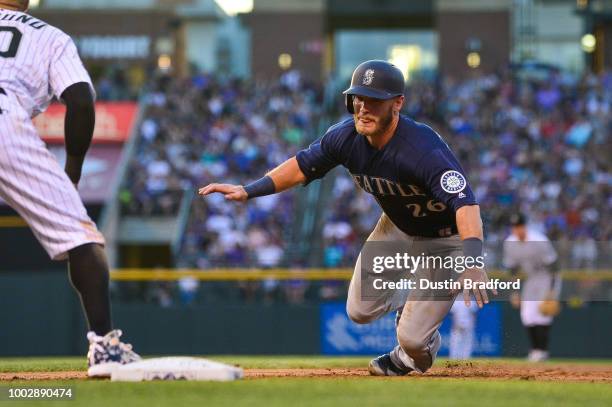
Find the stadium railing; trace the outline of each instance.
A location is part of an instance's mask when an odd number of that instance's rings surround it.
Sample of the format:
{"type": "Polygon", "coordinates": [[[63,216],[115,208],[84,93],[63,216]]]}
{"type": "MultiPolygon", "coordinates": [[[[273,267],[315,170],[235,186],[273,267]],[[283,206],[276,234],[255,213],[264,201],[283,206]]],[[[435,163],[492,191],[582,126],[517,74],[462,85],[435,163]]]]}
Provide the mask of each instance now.
{"type": "MultiPolygon", "coordinates": [[[[350,280],[353,274],[353,269],[345,268],[317,268],[299,269],[277,268],[213,268],[204,270],[198,269],[165,269],[161,268],[151,269],[124,268],[112,270],[111,279],[118,281],[174,281],[189,277],[202,281],[254,281],[271,279],[280,280],[335,280],[346,281],[350,280]]],[[[612,271],[607,269],[589,273],[584,270],[566,270],[559,272],[563,279],[570,281],[593,280],[612,281],[612,271]]],[[[488,272],[490,278],[509,279],[511,274],[498,270],[488,272]]]]}

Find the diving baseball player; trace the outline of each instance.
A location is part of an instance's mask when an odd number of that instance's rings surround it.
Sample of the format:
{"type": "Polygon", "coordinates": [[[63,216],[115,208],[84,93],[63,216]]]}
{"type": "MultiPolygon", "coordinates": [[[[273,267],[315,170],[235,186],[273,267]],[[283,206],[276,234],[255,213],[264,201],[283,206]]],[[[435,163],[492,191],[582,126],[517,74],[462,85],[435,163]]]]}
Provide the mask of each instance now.
{"type": "Polygon", "coordinates": [[[503,261],[504,266],[514,274],[521,272],[527,277],[522,283],[520,300],[513,299],[514,304],[520,306],[520,312],[521,320],[528,333],[531,345],[528,360],[538,362],[548,359],[549,333],[554,317],[559,311],[558,299],[561,288],[561,280],[557,275],[555,267],[558,256],[553,246],[545,235],[532,228],[527,227],[527,219],[523,214],[517,213],[510,216],[511,234],[504,242],[503,261]]]}
{"type": "Polygon", "coordinates": [[[95,120],[94,93],[90,78],[79,57],[75,45],[67,34],[25,13],[29,0],[0,0],[0,197],[26,221],[41,244],[53,260],[68,259],[70,280],[80,297],[90,330],[87,336],[90,343],[88,358],[89,376],[109,376],[115,366],[140,359],[128,344],[120,343],[121,330],[112,330],[109,294],[109,272],[104,247],[104,239],[88,215],[76,188],[79,181],[83,162],[92,138],[95,120]],[[65,137],[67,159],[64,171],[40,138],[32,122],[32,118],[46,109],[54,96],[66,104],[65,137]]]}
{"type": "MultiPolygon", "coordinates": [[[[383,214],[367,241],[401,242],[412,251],[411,255],[432,254],[443,256],[481,256],[483,233],[479,208],[461,166],[442,138],[431,128],[399,114],[404,102],[404,76],[397,67],[385,61],[371,60],[360,64],[353,73],[350,88],[345,91],[346,107],[352,117],[334,125],[318,140],[256,181],[248,185],[210,184],[198,190],[202,196],[219,191],[229,200],[242,201],[283,191],[300,184],[305,184],[322,177],[335,166],[341,165],[348,169],[356,185],[374,196],[383,210],[383,214]]],[[[440,347],[439,326],[451,307],[457,294],[449,292],[443,299],[427,300],[410,297],[392,290],[382,290],[377,298],[368,301],[362,298],[362,284],[371,284],[369,275],[362,278],[360,254],[349,288],[347,310],[349,317],[357,323],[369,323],[392,311],[401,311],[397,331],[398,345],[390,352],[371,361],[369,368],[372,375],[403,375],[413,371],[424,372],[430,368],[440,347]]],[[[471,268],[462,274],[461,280],[488,281],[485,269],[471,268]]],[[[488,301],[487,290],[480,286],[472,290],[480,307],[488,301]]],[[[422,270],[426,273],[447,273],[449,270],[422,270]]],[[[469,291],[463,285],[464,299],[469,300],[469,291]]]]}

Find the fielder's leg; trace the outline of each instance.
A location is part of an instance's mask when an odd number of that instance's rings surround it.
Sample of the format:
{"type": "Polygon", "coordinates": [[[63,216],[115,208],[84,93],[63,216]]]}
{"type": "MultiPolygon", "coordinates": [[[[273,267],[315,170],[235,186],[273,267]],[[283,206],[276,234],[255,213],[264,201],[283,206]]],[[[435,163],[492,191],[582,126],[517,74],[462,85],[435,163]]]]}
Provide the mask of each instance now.
{"type": "Polygon", "coordinates": [[[89,326],[89,330],[94,332],[99,336],[103,336],[112,329],[111,314],[109,295],[109,273],[106,255],[103,248],[100,244],[93,243],[89,243],[76,247],[68,252],[69,262],[69,274],[71,282],[73,286],[79,294],[82,304],[89,326]]]}
{"type": "Polygon", "coordinates": [[[88,322],[94,331],[87,334],[90,344],[88,359],[90,376],[108,376],[116,366],[138,360],[139,356],[132,351],[130,345],[120,342],[121,330],[111,330],[110,309],[108,295],[108,266],[103,248],[104,238],[88,215],[76,189],[53,155],[47,150],[31,122],[17,121],[0,115],[0,127],[15,137],[0,137],[0,195],[28,224],[38,240],[53,260],[70,259],[70,277],[81,298],[88,322]]]}
{"type": "Polygon", "coordinates": [[[524,327],[526,328],[528,334],[530,346],[530,349],[528,353],[527,360],[531,361],[534,357],[537,346],[536,333],[535,326],[528,326],[524,327]]]}
{"type": "Polygon", "coordinates": [[[109,295],[109,270],[105,253],[102,245],[97,243],[88,243],[68,250],[70,280],[80,297],[84,311],[86,315],[90,331],[87,336],[90,343],[88,355],[88,375],[94,377],[108,377],[120,365],[140,360],[139,355],[132,351],[131,345],[121,342],[119,338],[122,334],[121,330],[112,330],[111,313],[109,295]]]}
{"type": "Polygon", "coordinates": [[[540,293],[548,289],[549,285],[542,289],[541,282],[528,279],[523,288],[522,299],[520,309],[521,322],[528,330],[531,344],[531,348],[527,358],[530,361],[538,361],[545,360],[548,356],[547,351],[541,349],[542,337],[542,331],[537,327],[544,326],[548,326],[552,324],[553,320],[551,316],[544,315],[540,312],[539,308],[541,301],[532,300],[540,293]]]}
{"type": "Polygon", "coordinates": [[[549,356],[548,347],[550,325],[538,325],[531,328],[534,330],[534,337],[535,343],[534,350],[531,355],[531,361],[540,362],[547,360],[549,356]]]}

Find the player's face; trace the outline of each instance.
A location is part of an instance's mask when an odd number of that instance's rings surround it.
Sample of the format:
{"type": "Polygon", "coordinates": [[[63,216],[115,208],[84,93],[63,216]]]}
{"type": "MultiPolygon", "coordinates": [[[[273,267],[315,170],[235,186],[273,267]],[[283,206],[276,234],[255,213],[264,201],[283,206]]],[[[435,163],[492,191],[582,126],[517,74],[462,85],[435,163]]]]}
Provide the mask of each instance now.
{"type": "Polygon", "coordinates": [[[386,129],[390,126],[393,120],[394,114],[398,113],[403,101],[403,96],[398,97],[386,100],[373,98],[364,96],[355,95],[353,98],[354,116],[355,125],[357,132],[365,136],[375,136],[384,133],[386,129]]]}
{"type": "Polygon", "coordinates": [[[521,241],[525,241],[526,237],[526,227],[523,225],[520,225],[512,227],[512,233],[517,236],[517,238],[521,241]]]}

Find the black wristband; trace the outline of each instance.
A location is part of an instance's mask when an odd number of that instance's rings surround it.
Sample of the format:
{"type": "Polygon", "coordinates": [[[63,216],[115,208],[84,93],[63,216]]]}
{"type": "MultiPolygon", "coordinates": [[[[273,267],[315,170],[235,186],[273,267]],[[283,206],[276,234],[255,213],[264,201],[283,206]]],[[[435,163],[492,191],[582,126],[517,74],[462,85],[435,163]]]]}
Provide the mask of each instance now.
{"type": "Polygon", "coordinates": [[[471,238],[467,238],[462,241],[463,245],[463,252],[464,256],[474,258],[474,259],[483,255],[483,241],[478,238],[473,237],[471,238]]]}
{"type": "Polygon", "coordinates": [[[270,176],[266,175],[258,180],[248,184],[244,188],[247,194],[247,199],[274,194],[276,192],[274,183],[270,176]]]}

